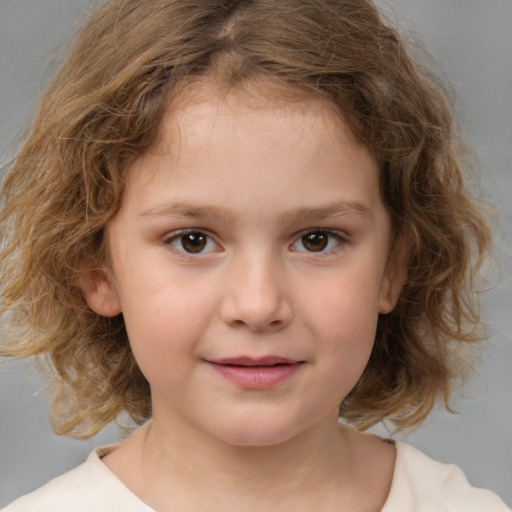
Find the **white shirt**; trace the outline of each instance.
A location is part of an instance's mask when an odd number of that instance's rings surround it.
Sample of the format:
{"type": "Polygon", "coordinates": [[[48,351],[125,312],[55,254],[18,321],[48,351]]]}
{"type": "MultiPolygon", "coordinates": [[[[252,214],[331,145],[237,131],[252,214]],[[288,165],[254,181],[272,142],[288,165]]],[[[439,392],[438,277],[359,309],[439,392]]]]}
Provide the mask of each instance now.
{"type": "MultiPolygon", "coordinates": [[[[457,466],[443,464],[433,460],[409,445],[396,442],[397,455],[390,494],[381,512],[511,512],[502,500],[491,491],[470,486],[462,471],[457,466]]],[[[37,490],[19,498],[0,512],[156,512],[135,495],[102,463],[101,458],[113,450],[115,445],[102,447],[90,454],[86,462],[72,470],[52,480],[37,490]]]]}

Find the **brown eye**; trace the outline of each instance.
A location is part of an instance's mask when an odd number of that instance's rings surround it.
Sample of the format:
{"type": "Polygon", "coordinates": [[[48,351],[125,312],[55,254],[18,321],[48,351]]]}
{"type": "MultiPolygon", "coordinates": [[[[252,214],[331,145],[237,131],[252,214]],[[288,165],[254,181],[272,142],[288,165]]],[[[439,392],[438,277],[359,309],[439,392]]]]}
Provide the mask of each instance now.
{"type": "Polygon", "coordinates": [[[212,237],[200,231],[184,230],[176,233],[163,240],[163,244],[171,246],[179,252],[191,255],[198,255],[212,252],[216,252],[220,250],[219,246],[212,237]]]}
{"type": "Polygon", "coordinates": [[[207,246],[208,238],[205,234],[198,232],[196,233],[189,233],[182,235],[179,239],[182,247],[185,252],[194,254],[202,252],[207,246]]]}
{"type": "Polygon", "coordinates": [[[314,252],[324,251],[328,244],[329,240],[329,233],[318,231],[320,232],[315,232],[309,233],[301,237],[302,244],[307,251],[314,252]]]}
{"type": "Polygon", "coordinates": [[[343,245],[346,240],[344,236],[337,231],[331,230],[320,230],[311,230],[303,234],[291,246],[291,251],[315,253],[330,253],[343,245]]]}

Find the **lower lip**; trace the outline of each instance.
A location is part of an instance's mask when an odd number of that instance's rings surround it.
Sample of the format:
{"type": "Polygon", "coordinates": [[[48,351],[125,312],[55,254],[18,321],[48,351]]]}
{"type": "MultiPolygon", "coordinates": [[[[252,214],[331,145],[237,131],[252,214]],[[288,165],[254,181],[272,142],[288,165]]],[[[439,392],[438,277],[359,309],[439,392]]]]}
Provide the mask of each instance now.
{"type": "Polygon", "coordinates": [[[243,388],[250,389],[268,389],[276,386],[296,373],[303,363],[297,362],[298,363],[283,364],[272,366],[237,366],[214,363],[209,364],[225,378],[243,388]]]}

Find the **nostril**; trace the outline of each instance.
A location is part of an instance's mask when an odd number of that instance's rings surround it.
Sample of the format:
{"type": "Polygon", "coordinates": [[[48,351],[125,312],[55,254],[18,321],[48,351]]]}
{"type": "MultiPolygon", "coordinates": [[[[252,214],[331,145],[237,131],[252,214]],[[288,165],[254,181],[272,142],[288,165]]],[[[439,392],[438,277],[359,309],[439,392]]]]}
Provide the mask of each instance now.
{"type": "Polygon", "coordinates": [[[244,328],[248,328],[253,331],[261,331],[277,329],[282,327],[286,323],[279,319],[264,323],[258,324],[254,322],[250,323],[240,319],[237,319],[230,322],[229,325],[233,328],[238,328],[236,329],[244,328]]]}
{"type": "Polygon", "coordinates": [[[272,295],[267,294],[245,293],[243,295],[232,293],[227,294],[220,303],[218,312],[223,322],[233,328],[245,328],[255,332],[269,330],[276,330],[284,328],[289,322],[293,316],[291,310],[290,304],[276,293],[272,295]]]}

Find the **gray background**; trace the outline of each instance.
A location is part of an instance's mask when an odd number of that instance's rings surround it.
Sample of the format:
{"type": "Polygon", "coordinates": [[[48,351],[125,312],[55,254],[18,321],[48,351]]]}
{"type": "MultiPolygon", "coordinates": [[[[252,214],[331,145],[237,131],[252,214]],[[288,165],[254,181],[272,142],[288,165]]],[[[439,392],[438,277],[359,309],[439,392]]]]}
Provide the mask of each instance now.
{"type": "MultiPolygon", "coordinates": [[[[482,171],[482,196],[492,199],[497,208],[501,226],[496,233],[501,270],[499,285],[487,294],[483,302],[485,315],[490,324],[491,339],[477,376],[470,382],[458,404],[459,415],[451,415],[440,410],[435,411],[421,430],[405,439],[438,460],[455,463],[463,468],[472,484],[493,489],[512,506],[512,266],[509,256],[512,252],[512,33],[512,0],[379,0],[379,4],[413,36],[423,41],[449,77],[458,97],[458,109],[467,138],[477,149],[482,171]]],[[[81,462],[94,447],[119,439],[120,435],[113,426],[90,441],[75,441],[54,436],[47,421],[47,402],[42,383],[28,362],[8,362],[0,364],[0,506],[81,462]]],[[[66,41],[92,3],[88,0],[0,0],[0,162],[13,153],[11,142],[35,107],[36,100],[49,74],[48,65],[64,51],[66,41]]]]}

